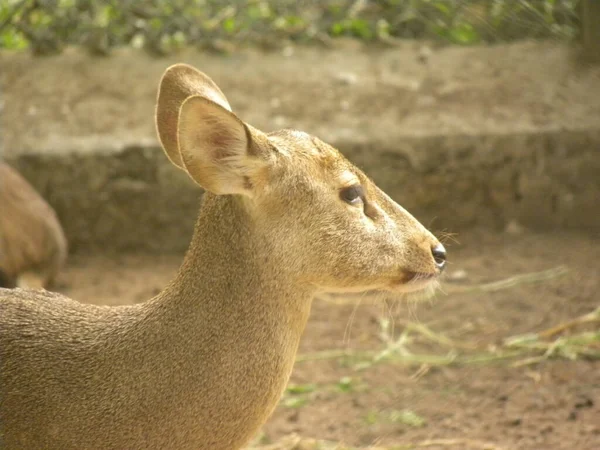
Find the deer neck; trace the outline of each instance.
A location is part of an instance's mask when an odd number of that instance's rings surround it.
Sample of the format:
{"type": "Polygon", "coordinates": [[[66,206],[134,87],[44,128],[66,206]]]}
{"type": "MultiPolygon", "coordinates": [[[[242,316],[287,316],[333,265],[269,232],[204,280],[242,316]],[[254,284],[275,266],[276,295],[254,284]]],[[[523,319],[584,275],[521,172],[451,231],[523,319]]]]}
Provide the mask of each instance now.
{"type": "Polygon", "coordinates": [[[297,282],[278,258],[269,239],[258,230],[252,217],[245,206],[244,200],[234,196],[217,196],[206,192],[195,228],[191,244],[175,279],[162,295],[161,302],[173,305],[194,317],[194,310],[203,314],[214,311],[220,315],[225,311],[243,311],[251,314],[244,322],[251,323],[255,317],[250,313],[265,312],[289,321],[288,325],[302,332],[307,318],[302,312],[308,313],[314,290],[297,282]]]}
{"type": "MultiPolygon", "coordinates": [[[[193,405],[186,411],[176,411],[179,417],[190,416],[190,423],[217,427],[225,434],[230,433],[229,448],[242,443],[255,433],[277,404],[290,376],[301,336],[308,319],[313,292],[293,282],[270,249],[270,244],[256,230],[252,219],[240,200],[233,197],[205,194],[190,248],[174,281],[156,298],[149,302],[150,316],[156,317],[152,333],[161,333],[160,337],[152,341],[156,347],[169,346],[165,351],[178,371],[177,378],[185,377],[185,383],[196,390],[181,389],[182,401],[174,403],[193,405]]],[[[168,397],[178,396],[181,392],[171,392],[168,397]]]]}

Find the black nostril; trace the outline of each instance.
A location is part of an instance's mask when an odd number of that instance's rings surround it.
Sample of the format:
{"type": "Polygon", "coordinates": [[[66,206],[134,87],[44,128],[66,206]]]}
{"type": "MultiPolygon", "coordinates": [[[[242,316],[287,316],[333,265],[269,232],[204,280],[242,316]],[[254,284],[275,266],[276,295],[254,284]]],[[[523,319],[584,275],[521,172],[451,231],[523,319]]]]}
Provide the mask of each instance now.
{"type": "Polygon", "coordinates": [[[446,264],[446,251],[443,245],[442,244],[438,244],[434,246],[433,246],[431,250],[435,262],[439,270],[443,270],[446,264]]]}

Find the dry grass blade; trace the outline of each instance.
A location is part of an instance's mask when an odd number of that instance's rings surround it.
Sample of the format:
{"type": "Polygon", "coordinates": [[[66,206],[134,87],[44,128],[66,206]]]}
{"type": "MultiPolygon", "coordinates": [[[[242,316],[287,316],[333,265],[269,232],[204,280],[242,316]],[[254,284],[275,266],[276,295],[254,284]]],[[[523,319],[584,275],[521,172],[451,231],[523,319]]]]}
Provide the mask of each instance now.
{"type": "Polygon", "coordinates": [[[596,322],[600,322],[600,306],[593,311],[585,315],[567,322],[558,325],[538,333],[538,336],[543,339],[545,338],[549,338],[566,330],[583,324],[596,322]]]}
{"type": "Polygon", "coordinates": [[[569,269],[565,266],[559,266],[554,268],[539,272],[528,273],[521,275],[517,275],[501,280],[489,283],[467,286],[459,286],[445,285],[445,290],[447,294],[480,292],[492,292],[511,288],[519,285],[544,281],[557,278],[566,275],[569,269]]]}
{"type": "Polygon", "coordinates": [[[573,360],[583,357],[589,359],[600,359],[600,328],[592,331],[585,331],[567,336],[561,336],[551,341],[545,340],[580,325],[594,323],[600,323],[600,306],[593,311],[571,320],[537,333],[530,333],[507,338],[504,342],[503,348],[518,349],[524,357],[526,353],[534,353],[534,355],[522,359],[511,364],[516,367],[538,363],[547,359],[560,357],[573,360]]]}
{"type": "MultiPolygon", "coordinates": [[[[600,330],[585,331],[568,336],[561,336],[553,340],[546,339],[583,324],[600,323],[600,306],[590,313],[538,333],[528,333],[507,338],[498,349],[483,349],[471,344],[453,341],[442,334],[433,331],[423,324],[407,322],[403,331],[397,339],[385,338],[383,350],[377,351],[357,351],[350,349],[330,350],[297,356],[297,362],[333,359],[344,359],[354,362],[353,370],[364,370],[383,362],[407,365],[446,366],[451,365],[488,364],[517,359],[511,366],[531,365],[552,358],[562,358],[573,360],[580,358],[593,359],[600,359],[600,330]],[[409,346],[413,339],[410,333],[417,334],[438,345],[445,347],[448,351],[444,354],[419,354],[410,351],[409,346]]],[[[383,337],[387,336],[384,328],[383,337]]],[[[385,320],[381,325],[385,328],[385,320]]]]}
{"type": "Polygon", "coordinates": [[[449,338],[443,334],[434,331],[429,327],[422,323],[406,321],[401,321],[408,331],[412,331],[420,335],[426,339],[441,346],[454,350],[458,348],[465,349],[474,350],[478,347],[474,344],[463,342],[459,342],[449,338]]]}

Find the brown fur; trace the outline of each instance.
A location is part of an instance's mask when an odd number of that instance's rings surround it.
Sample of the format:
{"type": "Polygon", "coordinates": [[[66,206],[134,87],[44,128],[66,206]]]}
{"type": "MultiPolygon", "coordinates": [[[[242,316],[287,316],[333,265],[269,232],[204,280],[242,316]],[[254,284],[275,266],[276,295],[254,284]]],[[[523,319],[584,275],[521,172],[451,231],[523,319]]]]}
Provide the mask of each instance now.
{"type": "Polygon", "coordinates": [[[65,263],[67,252],[67,242],[61,226],[53,209],[16,170],[0,161],[0,270],[4,275],[3,287],[13,287],[44,288],[50,286],[65,263]]]}
{"type": "Polygon", "coordinates": [[[142,304],[110,308],[82,304],[59,295],[24,290],[0,291],[1,310],[0,323],[0,433],[5,449],[187,449],[226,450],[242,448],[269,417],[287,383],[315,292],[377,289],[401,291],[429,288],[441,270],[432,257],[432,246],[440,244],[418,221],[396,204],[336,150],[313,137],[293,130],[265,134],[238,120],[212,81],[187,65],[169,67],[161,82],[157,105],[157,130],[170,160],[206,189],[190,248],[175,279],[158,296],[142,304]],[[339,189],[358,181],[363,185],[369,207],[342,201],[339,189]]]}

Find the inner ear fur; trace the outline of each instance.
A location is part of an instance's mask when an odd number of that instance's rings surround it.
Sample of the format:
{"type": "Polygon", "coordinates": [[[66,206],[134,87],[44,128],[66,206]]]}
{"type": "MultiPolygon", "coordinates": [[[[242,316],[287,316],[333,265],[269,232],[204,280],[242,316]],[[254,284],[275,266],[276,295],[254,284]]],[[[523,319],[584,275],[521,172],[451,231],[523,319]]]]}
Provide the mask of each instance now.
{"type": "Polygon", "coordinates": [[[185,100],[192,96],[198,96],[210,101],[231,112],[231,107],[225,96],[216,84],[205,74],[189,65],[180,63],[170,66],[163,75],[160,82],[157,98],[155,117],[157,133],[162,146],[168,158],[173,164],[181,169],[186,170],[179,150],[178,137],[178,125],[180,110],[185,100]]]}
{"type": "Polygon", "coordinates": [[[218,195],[240,194],[252,197],[255,191],[256,184],[263,180],[269,162],[267,140],[264,134],[246,124],[233,113],[216,103],[201,96],[191,96],[184,101],[180,109],[178,124],[178,137],[179,151],[184,170],[203,188],[218,195]]]}

